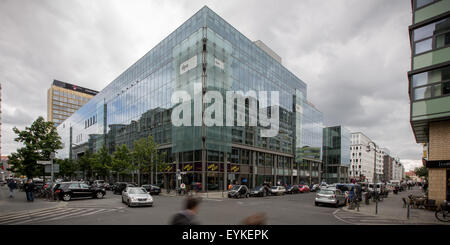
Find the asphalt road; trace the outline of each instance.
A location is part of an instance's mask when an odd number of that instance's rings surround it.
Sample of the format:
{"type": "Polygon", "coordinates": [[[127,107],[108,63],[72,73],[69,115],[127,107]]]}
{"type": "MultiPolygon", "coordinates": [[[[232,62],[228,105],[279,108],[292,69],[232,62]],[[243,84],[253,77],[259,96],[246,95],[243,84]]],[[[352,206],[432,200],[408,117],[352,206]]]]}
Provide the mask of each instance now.
{"type": "MultiPolygon", "coordinates": [[[[154,207],[134,207],[130,208],[121,203],[121,196],[108,192],[104,199],[86,199],[72,200],[68,202],[59,202],[55,207],[55,202],[49,202],[48,208],[34,209],[30,207],[26,210],[4,213],[0,213],[0,224],[59,225],[155,225],[168,224],[171,216],[181,209],[183,204],[183,197],[154,196],[154,207]]],[[[243,219],[257,212],[264,212],[267,216],[267,225],[341,225],[346,223],[334,217],[335,208],[322,206],[316,207],[313,203],[315,193],[304,193],[291,195],[237,199],[203,199],[197,219],[203,224],[214,225],[231,225],[240,224],[243,219]]]]}

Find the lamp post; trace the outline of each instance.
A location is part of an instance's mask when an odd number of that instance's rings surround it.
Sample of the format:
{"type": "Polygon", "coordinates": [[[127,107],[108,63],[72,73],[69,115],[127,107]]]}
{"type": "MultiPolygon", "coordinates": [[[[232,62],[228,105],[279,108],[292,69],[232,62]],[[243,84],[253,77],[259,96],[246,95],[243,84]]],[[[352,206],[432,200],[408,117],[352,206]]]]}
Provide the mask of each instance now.
{"type": "Polygon", "coordinates": [[[373,180],[374,186],[375,192],[374,190],[375,196],[375,201],[376,205],[375,214],[379,213],[378,212],[378,201],[377,188],[377,184],[376,167],[376,154],[377,144],[376,146],[375,142],[371,141],[371,143],[370,141],[366,147],[366,152],[370,152],[371,150],[370,145],[373,144],[374,146],[374,173],[373,180]]]}

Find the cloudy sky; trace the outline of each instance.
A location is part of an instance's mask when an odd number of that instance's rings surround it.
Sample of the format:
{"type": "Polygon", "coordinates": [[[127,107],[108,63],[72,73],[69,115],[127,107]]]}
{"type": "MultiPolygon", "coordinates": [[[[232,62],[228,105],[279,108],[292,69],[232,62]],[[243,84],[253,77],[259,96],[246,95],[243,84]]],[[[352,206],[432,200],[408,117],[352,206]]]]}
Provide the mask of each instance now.
{"type": "Polygon", "coordinates": [[[39,116],[46,116],[46,95],[53,78],[93,89],[100,90],[206,4],[251,40],[262,40],[282,57],[285,66],[308,84],[308,97],[325,115],[327,125],[341,124],[353,131],[361,131],[402,159],[408,170],[420,165],[421,146],[416,144],[409,122],[409,104],[407,78],[406,74],[410,67],[410,52],[408,30],[412,18],[410,0],[345,0],[239,1],[150,1],[94,0],[90,1],[28,0],[0,0],[0,80],[2,87],[2,155],[8,154],[16,149],[12,127],[23,128],[39,116]]]}

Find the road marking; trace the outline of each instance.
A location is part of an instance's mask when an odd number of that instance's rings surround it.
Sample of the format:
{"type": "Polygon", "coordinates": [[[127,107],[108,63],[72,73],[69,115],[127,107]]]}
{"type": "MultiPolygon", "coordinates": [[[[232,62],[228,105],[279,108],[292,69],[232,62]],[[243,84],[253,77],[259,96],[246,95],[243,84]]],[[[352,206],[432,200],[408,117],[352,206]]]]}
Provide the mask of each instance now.
{"type": "Polygon", "coordinates": [[[44,214],[37,216],[35,216],[39,218],[31,217],[27,220],[22,221],[13,223],[14,224],[21,224],[31,222],[42,221],[42,220],[50,218],[61,214],[68,213],[75,213],[79,211],[80,210],[77,209],[73,210],[62,210],[56,213],[54,213],[50,215],[44,214]],[[39,217],[39,216],[43,216],[44,217],[39,217]]]}
{"type": "MultiPolygon", "coordinates": [[[[55,210],[51,210],[45,210],[47,211],[37,212],[33,212],[28,214],[24,214],[12,215],[10,217],[3,219],[0,220],[0,225],[1,223],[10,222],[10,220],[18,219],[23,218],[34,216],[40,216],[48,214],[55,213],[55,211],[55,210]]],[[[57,210],[61,210],[63,209],[59,208],[57,210]]],[[[59,211],[56,211],[57,212],[59,211]]]]}

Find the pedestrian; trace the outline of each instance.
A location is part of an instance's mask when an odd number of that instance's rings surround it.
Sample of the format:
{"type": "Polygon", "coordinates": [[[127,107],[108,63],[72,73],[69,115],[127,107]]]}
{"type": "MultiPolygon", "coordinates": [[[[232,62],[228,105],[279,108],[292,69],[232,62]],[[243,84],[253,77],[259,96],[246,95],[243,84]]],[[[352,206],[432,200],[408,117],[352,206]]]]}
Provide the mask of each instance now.
{"type": "Polygon", "coordinates": [[[34,185],[32,181],[32,179],[28,179],[26,184],[25,185],[25,190],[27,197],[27,201],[29,201],[33,202],[34,200],[33,193],[34,189],[34,185]]]}
{"type": "Polygon", "coordinates": [[[14,191],[17,187],[17,185],[14,179],[11,179],[8,184],[8,185],[10,192],[10,198],[14,198],[14,191]]]}
{"type": "Polygon", "coordinates": [[[170,222],[171,225],[198,225],[201,224],[197,221],[196,216],[198,214],[199,210],[199,205],[201,201],[201,199],[196,197],[189,197],[185,199],[184,208],[184,209],[173,216],[170,222]]]}
{"type": "Polygon", "coordinates": [[[265,213],[264,213],[260,212],[262,213],[257,213],[250,216],[244,219],[241,223],[244,225],[266,225],[266,217],[265,213]]]}

